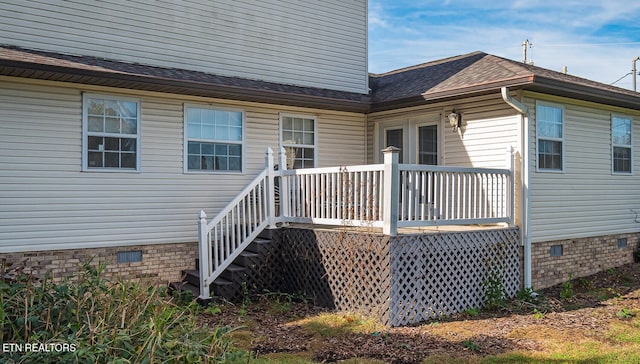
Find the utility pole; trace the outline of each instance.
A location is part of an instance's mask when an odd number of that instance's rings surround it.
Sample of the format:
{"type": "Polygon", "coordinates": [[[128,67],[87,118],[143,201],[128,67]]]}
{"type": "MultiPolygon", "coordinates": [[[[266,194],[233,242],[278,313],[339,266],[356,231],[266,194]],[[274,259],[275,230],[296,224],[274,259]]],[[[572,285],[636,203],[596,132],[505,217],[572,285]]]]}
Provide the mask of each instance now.
{"type": "Polygon", "coordinates": [[[532,45],[532,43],[527,39],[522,43],[523,51],[523,58],[522,62],[526,64],[527,64],[527,46],[531,47],[532,45]]]}
{"type": "Polygon", "coordinates": [[[639,59],[640,61],[640,57],[636,56],[632,61],[632,65],[633,85],[633,90],[635,93],[636,89],[636,80],[637,72],[636,63],[639,59]]]}

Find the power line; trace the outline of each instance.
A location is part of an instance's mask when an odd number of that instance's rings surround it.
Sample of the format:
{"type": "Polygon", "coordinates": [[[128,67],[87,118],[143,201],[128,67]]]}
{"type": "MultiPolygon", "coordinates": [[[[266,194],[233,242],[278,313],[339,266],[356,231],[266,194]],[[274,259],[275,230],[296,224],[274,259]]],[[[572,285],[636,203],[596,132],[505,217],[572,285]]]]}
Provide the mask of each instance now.
{"type": "Polygon", "coordinates": [[[575,43],[557,44],[553,44],[543,43],[544,46],[561,47],[567,46],[576,47],[580,46],[599,45],[605,45],[603,46],[610,45],[640,45],[640,42],[609,42],[605,43],[575,43]]]}
{"type": "Polygon", "coordinates": [[[618,79],[612,83],[610,84],[613,85],[630,75],[632,74],[632,72],[628,72],[628,73],[618,79]]]}

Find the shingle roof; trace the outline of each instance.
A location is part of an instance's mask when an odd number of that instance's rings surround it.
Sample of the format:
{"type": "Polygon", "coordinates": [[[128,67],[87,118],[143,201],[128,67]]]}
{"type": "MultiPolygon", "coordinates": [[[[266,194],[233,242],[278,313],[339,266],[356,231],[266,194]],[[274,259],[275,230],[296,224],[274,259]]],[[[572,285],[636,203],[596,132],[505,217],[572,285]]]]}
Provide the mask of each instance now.
{"type": "Polygon", "coordinates": [[[582,78],[503,58],[481,52],[475,52],[467,54],[422,64],[382,74],[370,74],[370,86],[372,90],[373,111],[380,110],[466,95],[493,92],[504,86],[547,93],[590,101],[593,101],[640,109],[640,94],[635,92],[582,78]]]}
{"type": "Polygon", "coordinates": [[[103,59],[94,57],[71,55],[7,46],[0,46],[0,75],[33,78],[127,88],[201,96],[270,103],[349,111],[366,112],[369,105],[369,96],[364,94],[309,87],[304,87],[236,77],[221,76],[216,74],[180,69],[158,67],[103,59]]]}
{"type": "Polygon", "coordinates": [[[422,64],[381,74],[371,74],[369,79],[371,91],[369,95],[309,87],[303,87],[173,68],[166,68],[102,59],[94,57],[71,55],[0,45],[0,75],[31,78],[190,95],[355,112],[379,111],[480,94],[498,93],[501,87],[534,91],[640,110],[640,93],[484,53],[476,52],[422,64]]]}

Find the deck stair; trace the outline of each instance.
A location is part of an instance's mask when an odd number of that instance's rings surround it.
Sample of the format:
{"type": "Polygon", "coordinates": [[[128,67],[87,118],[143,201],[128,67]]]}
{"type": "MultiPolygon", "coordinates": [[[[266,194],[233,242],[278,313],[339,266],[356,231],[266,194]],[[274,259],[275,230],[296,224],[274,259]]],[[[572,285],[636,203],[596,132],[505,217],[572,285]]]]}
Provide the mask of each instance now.
{"type": "MultiPolygon", "coordinates": [[[[267,273],[267,265],[272,264],[275,251],[275,246],[272,236],[272,231],[267,229],[262,232],[257,238],[253,240],[213,282],[210,287],[212,299],[238,302],[242,300],[246,294],[252,294],[269,288],[271,282],[274,277],[267,273]]],[[[171,290],[190,292],[196,297],[200,297],[200,282],[199,259],[196,259],[196,265],[195,269],[181,271],[182,280],[178,282],[172,282],[170,286],[171,290]]],[[[207,303],[208,300],[198,299],[202,303],[207,303]]]]}

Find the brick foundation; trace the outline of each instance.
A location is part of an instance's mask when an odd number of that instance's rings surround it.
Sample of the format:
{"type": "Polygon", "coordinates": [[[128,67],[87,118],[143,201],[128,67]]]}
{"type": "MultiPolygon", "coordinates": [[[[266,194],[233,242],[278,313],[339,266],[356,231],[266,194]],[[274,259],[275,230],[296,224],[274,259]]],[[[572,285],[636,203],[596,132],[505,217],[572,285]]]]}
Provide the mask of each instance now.
{"type": "Polygon", "coordinates": [[[120,277],[130,279],[144,279],[152,282],[163,283],[180,280],[181,269],[195,269],[195,261],[198,255],[197,243],[178,243],[176,244],[164,244],[118,247],[69,250],[37,251],[33,252],[8,253],[0,254],[0,259],[4,264],[7,271],[18,268],[24,267],[24,272],[42,277],[48,272],[54,280],[58,280],[82,270],[84,263],[91,263],[94,267],[101,263],[105,265],[104,277],[110,279],[116,279],[120,277]],[[117,263],[117,253],[126,251],[142,251],[142,262],[117,263]]]}
{"type": "Polygon", "coordinates": [[[532,285],[534,289],[541,289],[568,281],[570,276],[574,278],[591,275],[607,269],[616,267],[633,262],[633,250],[637,247],[640,240],[640,233],[629,233],[604,236],[544,242],[532,244],[532,285]],[[551,256],[551,247],[562,245],[562,256],[551,256]],[[619,238],[627,238],[627,247],[619,248],[617,242],[619,238]]]}

